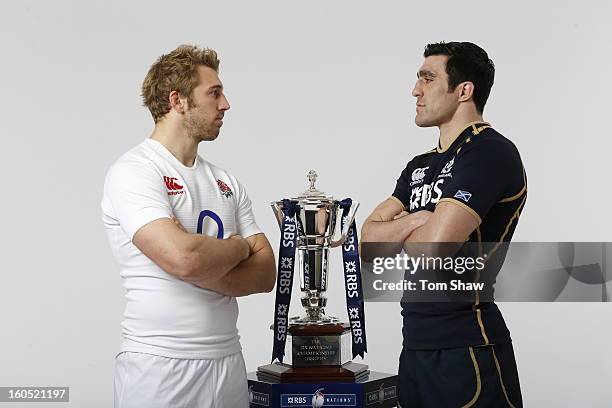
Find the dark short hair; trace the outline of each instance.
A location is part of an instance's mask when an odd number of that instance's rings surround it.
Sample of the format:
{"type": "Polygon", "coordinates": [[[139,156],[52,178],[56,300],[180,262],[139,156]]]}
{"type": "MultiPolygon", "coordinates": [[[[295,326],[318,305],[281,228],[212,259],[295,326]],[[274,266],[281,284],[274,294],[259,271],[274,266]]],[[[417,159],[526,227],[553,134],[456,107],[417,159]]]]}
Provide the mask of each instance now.
{"type": "Polygon", "coordinates": [[[482,48],[470,42],[441,42],[429,44],[425,47],[424,57],[439,55],[444,55],[449,56],[446,65],[446,72],[448,76],[448,80],[449,92],[453,91],[460,83],[468,81],[474,83],[474,88],[473,99],[478,112],[482,113],[494,82],[495,67],[493,62],[482,48]]]}

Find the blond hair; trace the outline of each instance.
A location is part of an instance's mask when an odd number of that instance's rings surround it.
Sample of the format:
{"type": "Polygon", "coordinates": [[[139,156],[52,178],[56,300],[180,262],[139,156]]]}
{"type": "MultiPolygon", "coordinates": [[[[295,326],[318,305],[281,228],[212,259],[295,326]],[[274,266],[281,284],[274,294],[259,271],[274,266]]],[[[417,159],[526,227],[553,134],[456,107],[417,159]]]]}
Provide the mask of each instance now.
{"type": "Polygon", "coordinates": [[[199,80],[197,68],[201,65],[209,67],[218,72],[219,60],[216,51],[208,48],[200,48],[194,45],[181,45],[174,50],[167,54],[161,55],[150,68],[143,82],[141,94],[143,101],[143,105],[149,109],[156,123],[170,111],[168,96],[171,91],[177,91],[181,97],[186,97],[189,104],[193,104],[192,97],[192,91],[198,84],[199,80]]]}

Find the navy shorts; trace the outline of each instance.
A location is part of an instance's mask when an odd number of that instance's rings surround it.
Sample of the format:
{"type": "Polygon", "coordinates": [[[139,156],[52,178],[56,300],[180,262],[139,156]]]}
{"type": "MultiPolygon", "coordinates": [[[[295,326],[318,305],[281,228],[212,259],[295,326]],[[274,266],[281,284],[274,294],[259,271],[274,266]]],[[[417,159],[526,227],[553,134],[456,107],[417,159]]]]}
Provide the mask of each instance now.
{"type": "Polygon", "coordinates": [[[523,406],[518,373],[512,343],[485,346],[432,350],[417,350],[403,349],[400,358],[398,391],[400,408],[457,408],[461,407],[490,408],[518,408],[523,406]]]}

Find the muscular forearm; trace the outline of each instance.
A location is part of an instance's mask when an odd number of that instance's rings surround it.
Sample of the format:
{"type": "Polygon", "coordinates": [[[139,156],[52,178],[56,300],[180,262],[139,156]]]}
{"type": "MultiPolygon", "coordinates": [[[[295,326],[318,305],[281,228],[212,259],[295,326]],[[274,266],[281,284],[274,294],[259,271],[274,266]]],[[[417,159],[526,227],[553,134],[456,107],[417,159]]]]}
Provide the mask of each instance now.
{"type": "Polygon", "coordinates": [[[451,202],[441,202],[436,208],[436,210],[428,220],[410,233],[405,240],[408,243],[428,242],[426,243],[443,242],[461,243],[466,241],[470,235],[479,225],[480,221],[470,214],[466,212],[463,208],[451,202]]]}
{"type": "Polygon", "coordinates": [[[464,242],[468,240],[470,235],[479,226],[479,220],[460,206],[452,203],[443,202],[437,205],[436,210],[428,220],[428,221],[414,230],[406,239],[404,245],[404,249],[406,253],[442,257],[452,256],[460,249],[464,242]]]}
{"type": "Polygon", "coordinates": [[[184,253],[188,259],[185,263],[190,266],[181,279],[200,286],[217,281],[225,276],[247,258],[249,253],[249,248],[247,243],[233,238],[222,240],[195,234],[189,234],[190,241],[187,246],[184,253]]]}
{"type": "Polygon", "coordinates": [[[219,279],[199,286],[204,288],[213,290],[224,295],[235,297],[245,296],[256,293],[270,292],[274,286],[276,275],[274,260],[274,256],[271,250],[263,249],[258,252],[253,254],[219,279]]]}
{"type": "Polygon", "coordinates": [[[439,242],[436,240],[435,231],[425,224],[415,229],[408,235],[404,241],[406,243],[421,243],[426,242],[430,243],[435,242],[439,242]]]}
{"type": "Polygon", "coordinates": [[[416,218],[413,214],[409,214],[398,219],[386,221],[378,220],[367,220],[362,227],[362,231],[361,242],[396,242],[400,243],[405,241],[408,237],[420,224],[416,222],[416,218]]]}

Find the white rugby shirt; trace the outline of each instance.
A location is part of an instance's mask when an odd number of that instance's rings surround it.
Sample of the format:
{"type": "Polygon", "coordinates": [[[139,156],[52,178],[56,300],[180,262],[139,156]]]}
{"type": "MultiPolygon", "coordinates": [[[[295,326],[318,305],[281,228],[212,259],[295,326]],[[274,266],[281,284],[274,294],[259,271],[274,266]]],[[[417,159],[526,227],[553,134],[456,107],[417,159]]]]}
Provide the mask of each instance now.
{"type": "Polygon", "coordinates": [[[102,202],[103,220],[114,256],[119,264],[121,277],[126,291],[126,306],[122,325],[123,339],[120,351],[142,352],[171,358],[206,359],[220,358],[241,351],[236,323],[239,312],[236,299],[208,290],[202,289],[168,274],[140,251],[132,242],[133,235],[144,225],[157,219],[175,216],[190,233],[201,233],[209,236],[227,238],[236,234],[246,237],[262,232],[255,221],[250,200],[244,188],[231,174],[198,156],[192,168],[185,166],[160,143],[152,139],[147,139],[126,153],[111,166],[106,177],[102,202]]]}

